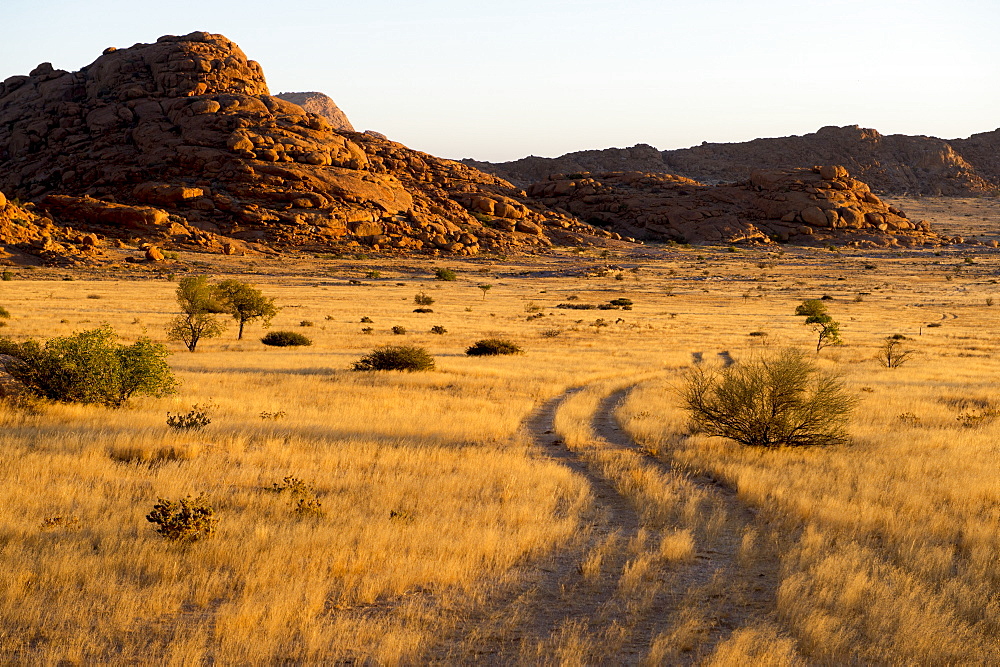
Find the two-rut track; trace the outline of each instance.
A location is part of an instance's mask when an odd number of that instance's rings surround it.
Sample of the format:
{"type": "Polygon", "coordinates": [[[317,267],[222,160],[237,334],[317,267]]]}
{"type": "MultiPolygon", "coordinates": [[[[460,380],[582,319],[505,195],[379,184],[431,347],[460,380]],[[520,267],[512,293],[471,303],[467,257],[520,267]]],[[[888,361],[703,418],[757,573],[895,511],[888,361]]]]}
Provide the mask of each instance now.
{"type": "Polygon", "coordinates": [[[693,663],[705,658],[736,629],[770,616],[778,583],[777,554],[762,552],[763,539],[748,551],[744,537],[762,532],[754,512],[740,501],[732,490],[709,479],[690,476],[664,460],[641,451],[619,425],[614,412],[638,383],[604,389],[589,416],[590,436],[585,446],[568,446],[556,429],[557,413],[581,393],[599,386],[574,388],[539,407],[522,426],[541,452],[580,474],[591,487],[593,502],[584,529],[573,542],[528,567],[519,583],[465,619],[448,645],[434,652],[432,659],[443,662],[585,664],[693,663]],[[642,499],[629,489],[628,476],[642,474],[697,494],[699,513],[674,526],[651,525],[642,499]],[[694,553],[678,560],[662,559],[658,539],[661,533],[687,529],[694,537],[694,553]],[[628,461],[627,466],[607,465],[617,457],[628,461]]]}

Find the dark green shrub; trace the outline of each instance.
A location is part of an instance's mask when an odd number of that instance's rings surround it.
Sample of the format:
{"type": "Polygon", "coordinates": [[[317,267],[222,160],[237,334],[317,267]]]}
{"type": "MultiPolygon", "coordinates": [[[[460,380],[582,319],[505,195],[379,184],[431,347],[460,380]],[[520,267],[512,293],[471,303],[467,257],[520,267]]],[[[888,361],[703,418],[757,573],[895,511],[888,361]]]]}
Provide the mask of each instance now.
{"type": "Polygon", "coordinates": [[[361,333],[366,335],[373,334],[374,330],[372,327],[365,327],[361,329],[361,333]]]}
{"type": "Polygon", "coordinates": [[[745,445],[765,447],[825,445],[845,444],[848,440],[844,426],[856,402],[847,392],[838,376],[821,373],[800,351],[788,349],[777,353],[762,355],[719,369],[700,363],[687,372],[684,384],[679,391],[684,407],[689,413],[692,430],[709,435],[726,437],[745,445]]]}
{"type": "Polygon", "coordinates": [[[312,341],[304,335],[296,332],[288,331],[273,331],[265,335],[261,340],[262,343],[269,346],[283,347],[288,346],[307,346],[312,345],[312,341]]]}
{"type": "Polygon", "coordinates": [[[442,267],[435,268],[435,277],[437,280],[448,281],[453,281],[457,280],[457,276],[456,272],[450,269],[442,267]]]}
{"type": "Polygon", "coordinates": [[[0,276],[0,280],[5,281],[12,281],[14,278],[14,273],[8,270],[4,270],[0,276]]]}
{"type": "Polygon", "coordinates": [[[10,313],[4,307],[0,306],[0,319],[7,319],[10,317],[10,313]]]}
{"type": "Polygon", "coordinates": [[[421,306],[428,306],[433,304],[435,300],[431,296],[427,295],[423,292],[418,292],[414,297],[414,304],[421,306]]]}
{"type": "Polygon", "coordinates": [[[597,309],[597,306],[593,304],[577,303],[561,303],[556,305],[556,308],[560,309],[581,310],[592,310],[597,309]]]}
{"type": "Polygon", "coordinates": [[[308,320],[304,320],[300,321],[299,326],[304,327],[310,327],[315,326],[315,322],[308,320]]]}
{"type": "Polygon", "coordinates": [[[432,356],[423,348],[412,346],[384,346],[375,349],[353,364],[353,370],[362,371],[397,370],[408,371],[423,371],[433,369],[435,364],[432,356]]]}
{"type": "Polygon", "coordinates": [[[209,537],[214,533],[217,522],[213,508],[207,505],[203,496],[193,499],[189,496],[176,502],[160,498],[146,517],[147,521],[156,525],[156,532],[170,541],[183,542],[192,542],[209,537]]]}
{"type": "Polygon", "coordinates": [[[609,304],[616,307],[621,307],[632,306],[634,305],[633,301],[627,298],[620,298],[609,301],[609,304]]]}
{"type": "Polygon", "coordinates": [[[107,324],[100,328],[51,339],[42,344],[35,341],[19,343],[0,337],[0,353],[14,358],[5,364],[5,369],[31,393],[58,401],[102,404],[111,407],[121,407],[134,395],[164,396],[175,391],[176,382],[166,359],[170,352],[163,346],[143,337],[131,345],[116,344],[117,335],[107,324]]]}
{"type": "Polygon", "coordinates": [[[370,317],[366,316],[363,316],[360,320],[361,323],[373,323],[373,321],[370,317]]]}
{"type": "Polygon", "coordinates": [[[433,309],[429,308],[417,308],[412,311],[415,313],[425,314],[428,313],[434,313],[433,309]]]}
{"type": "Polygon", "coordinates": [[[439,325],[431,326],[430,333],[440,335],[446,334],[448,330],[444,327],[439,325]]]}
{"type": "Polygon", "coordinates": [[[396,325],[391,328],[391,332],[395,335],[405,335],[407,332],[406,328],[400,325],[396,325]]]}
{"type": "Polygon", "coordinates": [[[523,354],[523,350],[515,344],[507,340],[497,338],[481,339],[465,350],[467,356],[483,356],[506,355],[523,354]]]}

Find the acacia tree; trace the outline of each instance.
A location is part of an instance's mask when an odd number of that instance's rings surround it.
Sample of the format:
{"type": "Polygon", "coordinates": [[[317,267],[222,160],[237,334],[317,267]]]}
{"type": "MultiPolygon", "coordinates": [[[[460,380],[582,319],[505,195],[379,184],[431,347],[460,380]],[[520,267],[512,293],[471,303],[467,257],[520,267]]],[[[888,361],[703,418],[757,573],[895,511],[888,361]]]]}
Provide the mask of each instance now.
{"type": "Polygon", "coordinates": [[[245,323],[259,319],[266,328],[269,324],[278,311],[273,299],[266,296],[252,285],[233,279],[220,282],[215,288],[215,293],[223,309],[232,316],[239,326],[238,339],[242,339],[245,323]]]}
{"type": "Polygon", "coordinates": [[[795,314],[806,317],[805,324],[811,325],[813,330],[817,335],[816,353],[818,354],[821,349],[829,345],[839,345],[843,342],[840,336],[839,328],[840,324],[829,315],[825,305],[820,300],[810,299],[802,302],[796,309],[795,314]]]}
{"type": "Polygon", "coordinates": [[[201,338],[212,338],[220,336],[224,330],[224,325],[216,319],[215,314],[227,312],[218,300],[214,289],[208,282],[207,276],[188,276],[181,279],[176,292],[176,297],[182,312],[171,321],[167,329],[168,339],[182,341],[190,352],[194,352],[201,338]]]}

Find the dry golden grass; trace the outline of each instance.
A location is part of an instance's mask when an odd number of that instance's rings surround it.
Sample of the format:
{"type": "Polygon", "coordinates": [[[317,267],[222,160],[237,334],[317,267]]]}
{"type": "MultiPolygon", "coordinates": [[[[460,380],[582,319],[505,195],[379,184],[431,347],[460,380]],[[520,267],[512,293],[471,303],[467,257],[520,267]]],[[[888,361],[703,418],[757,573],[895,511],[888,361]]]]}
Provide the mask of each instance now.
{"type": "MultiPolygon", "coordinates": [[[[203,342],[195,355],[177,349],[171,362],[184,386],[175,398],[138,400],[122,411],[49,403],[36,409],[0,406],[0,656],[9,662],[154,662],[167,664],[358,661],[389,664],[427,659],[469,610],[489,608],[494,595],[517,584],[519,573],[583,531],[596,501],[586,479],[540,453],[517,428],[537,405],[577,386],[556,414],[558,434],[595,474],[608,478],[639,514],[641,537],[607,539],[578,562],[585,580],[615,577],[625,620],[640,617],[654,595],[689,587],[662,573],[680,572],[706,544],[737,525],[711,492],[664,464],[708,474],[738,489],[740,501],[758,510],[763,523],[738,534],[742,567],[754,567],[763,544],[780,552],[780,584],[770,613],[706,644],[712,620],[693,602],[662,622],[641,659],[647,665],[695,658],[713,664],[1000,662],[997,451],[998,349],[991,299],[1000,262],[992,255],[953,251],[881,255],[802,249],[781,253],[692,249],[656,261],[588,252],[519,266],[464,264],[456,284],[430,280],[431,264],[407,267],[384,262],[313,262],[308,274],[249,278],[284,306],[272,328],[299,330],[314,339],[313,347],[276,350],[259,345],[260,328],[203,342]],[[724,351],[736,358],[761,342],[809,347],[813,336],[792,313],[797,302],[825,294],[848,345],[822,352],[820,364],[844,373],[863,401],[850,426],[854,444],[840,449],[755,451],[716,439],[688,436],[670,385],[697,352],[710,364],[724,351]],[[221,520],[216,537],[185,547],[166,544],[144,519],[158,497],[175,499],[204,492],[221,520]],[[351,373],[350,363],[376,345],[404,342],[428,347],[439,369],[427,374],[351,373]],[[618,415],[642,448],[625,451],[599,446],[589,422],[604,396],[639,380],[618,415]],[[287,495],[269,490],[288,475],[314,484],[324,516],[298,517],[287,495]],[[905,333],[919,354],[905,367],[886,371],[871,361],[880,340],[891,333],[905,333]],[[494,333],[510,338],[528,351],[518,358],[468,358],[461,352],[475,339],[494,333]],[[203,431],[172,432],[164,416],[211,403],[213,423],[203,431]],[[637,302],[633,312],[552,309],[572,296],[593,304],[623,295],[637,302]],[[432,314],[411,313],[418,290],[435,298],[432,314]],[[544,306],[544,317],[528,321],[530,303],[544,306]],[[611,573],[606,564],[624,553],[626,566],[611,573]],[[408,328],[406,337],[388,333],[394,324],[408,328]],[[484,302],[479,282],[494,284],[484,302]],[[364,280],[373,267],[385,278],[364,280]]],[[[0,285],[0,303],[12,313],[0,335],[44,338],[110,322],[127,340],[145,333],[159,340],[174,307],[170,281],[16,280],[0,285]]],[[[521,657],[545,664],[584,664],[613,656],[634,628],[569,620],[556,632],[521,650],[521,657]]],[[[693,599],[725,584],[689,588],[693,599]]]]}

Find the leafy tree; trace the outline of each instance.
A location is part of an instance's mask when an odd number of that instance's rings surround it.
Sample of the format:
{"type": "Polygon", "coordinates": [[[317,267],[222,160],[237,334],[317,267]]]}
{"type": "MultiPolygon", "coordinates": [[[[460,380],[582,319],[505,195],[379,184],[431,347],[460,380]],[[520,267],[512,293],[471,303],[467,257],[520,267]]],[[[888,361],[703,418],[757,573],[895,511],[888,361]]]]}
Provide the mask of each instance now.
{"type": "Polygon", "coordinates": [[[54,400],[121,407],[134,395],[162,396],[175,391],[176,382],[166,359],[170,352],[163,346],[143,337],[130,346],[116,343],[116,335],[109,325],[51,339],[42,344],[35,341],[18,343],[5,338],[0,340],[0,353],[14,358],[5,364],[5,369],[32,393],[54,400]]]}
{"type": "Polygon", "coordinates": [[[477,287],[483,292],[483,300],[485,300],[486,295],[489,290],[492,289],[492,285],[484,283],[483,284],[479,284],[477,287]]]}
{"type": "Polygon", "coordinates": [[[806,316],[805,325],[811,325],[817,336],[816,352],[829,345],[841,345],[842,341],[839,330],[840,324],[828,314],[826,306],[819,300],[804,300],[796,309],[795,314],[799,316],[806,316]]]}
{"type": "Polygon", "coordinates": [[[844,425],[856,403],[856,399],[848,394],[837,375],[822,373],[797,350],[788,349],[779,352],[759,356],[720,369],[698,364],[687,373],[683,387],[679,391],[685,408],[689,413],[693,430],[710,435],[726,437],[745,445],[764,447],[826,445],[842,444],[848,441],[844,425]]]}
{"type": "Polygon", "coordinates": [[[230,279],[221,282],[215,286],[215,294],[222,307],[239,323],[238,339],[242,339],[245,323],[260,319],[265,327],[269,325],[271,320],[278,312],[273,299],[265,296],[262,292],[251,285],[237,280],[230,279]]]}
{"type": "Polygon", "coordinates": [[[181,279],[176,292],[177,300],[182,312],[171,321],[167,329],[168,339],[182,341],[190,352],[194,352],[201,338],[212,338],[220,336],[224,330],[224,326],[215,318],[215,314],[227,312],[225,308],[219,301],[215,291],[208,281],[206,276],[188,276],[181,279]]]}

